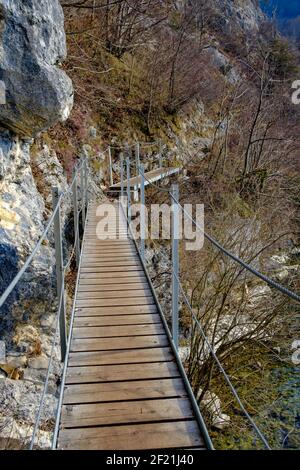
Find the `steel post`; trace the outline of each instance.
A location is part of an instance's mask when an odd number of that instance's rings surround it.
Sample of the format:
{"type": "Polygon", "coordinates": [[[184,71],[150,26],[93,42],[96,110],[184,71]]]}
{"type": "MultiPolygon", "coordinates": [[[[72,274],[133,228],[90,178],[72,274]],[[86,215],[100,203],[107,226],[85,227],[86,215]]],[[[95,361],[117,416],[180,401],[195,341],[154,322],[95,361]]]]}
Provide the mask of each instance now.
{"type": "Polygon", "coordinates": [[[108,150],[109,167],[109,174],[110,186],[114,185],[113,184],[113,174],[112,161],[111,148],[109,145],[108,150]]]}
{"type": "MultiPolygon", "coordinates": [[[[179,215],[179,208],[177,203],[171,198],[172,204],[172,219],[171,224],[172,246],[172,332],[173,340],[176,350],[178,350],[179,340],[179,319],[178,315],[179,309],[179,287],[178,283],[179,273],[179,222],[180,224],[179,215]]],[[[174,198],[179,202],[179,189],[178,185],[172,185],[171,192],[174,198]]]]}
{"type": "Polygon", "coordinates": [[[82,225],[84,228],[85,224],[85,210],[86,204],[85,185],[85,166],[84,161],[81,166],[81,181],[80,185],[81,199],[81,209],[82,225]]]}
{"type": "Polygon", "coordinates": [[[79,228],[79,224],[78,203],[77,182],[77,176],[78,174],[76,169],[74,169],[73,172],[73,179],[75,178],[74,184],[73,187],[73,208],[74,230],[75,243],[76,257],[76,264],[77,268],[79,267],[80,255],[80,243],[79,228]]]}
{"type": "Polygon", "coordinates": [[[121,197],[123,201],[124,193],[124,157],[122,152],[120,155],[120,164],[121,166],[120,171],[121,189],[121,197]]]}
{"type": "Polygon", "coordinates": [[[140,169],[141,185],[140,187],[141,191],[141,202],[140,217],[140,221],[141,243],[141,255],[144,262],[145,262],[145,246],[146,230],[145,205],[145,184],[144,169],[144,165],[140,165],[140,169]]]}
{"type": "MultiPolygon", "coordinates": [[[[54,221],[54,229],[55,249],[56,267],[57,289],[57,293],[58,301],[61,301],[59,322],[60,332],[61,357],[61,361],[64,362],[65,361],[67,345],[66,326],[65,296],[64,287],[64,276],[63,253],[62,244],[61,221],[61,212],[59,208],[55,216],[54,221]]],[[[59,202],[59,193],[58,188],[54,187],[52,191],[53,210],[55,210],[57,205],[59,202]]]]}
{"type": "Polygon", "coordinates": [[[127,184],[127,214],[128,224],[130,224],[130,214],[131,196],[130,177],[130,159],[128,158],[126,158],[126,162],[127,184]]]}

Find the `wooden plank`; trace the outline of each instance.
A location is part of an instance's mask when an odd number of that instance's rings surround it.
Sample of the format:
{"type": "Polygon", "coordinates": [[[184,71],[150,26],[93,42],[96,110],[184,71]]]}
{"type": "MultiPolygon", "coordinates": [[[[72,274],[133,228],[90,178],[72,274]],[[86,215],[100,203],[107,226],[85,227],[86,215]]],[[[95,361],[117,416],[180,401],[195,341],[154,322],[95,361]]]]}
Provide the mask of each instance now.
{"type": "MultiPolygon", "coordinates": [[[[110,251],[106,249],[105,251],[105,255],[113,256],[109,259],[113,259],[113,257],[117,258],[125,257],[129,257],[133,260],[136,256],[136,253],[128,251],[122,251],[114,250],[110,251]]],[[[86,249],[82,255],[83,260],[84,259],[88,259],[92,257],[96,258],[97,259],[99,258],[106,259],[105,257],[103,258],[103,251],[101,250],[94,249],[90,251],[86,249]]]]}
{"type": "Polygon", "coordinates": [[[80,327],[101,326],[128,325],[151,324],[162,324],[162,322],[159,314],[147,314],[143,315],[121,315],[101,316],[79,317],[75,317],[74,323],[74,327],[80,327]]]}
{"type": "Polygon", "coordinates": [[[96,261],[98,260],[90,261],[86,261],[85,257],[83,257],[82,265],[81,263],[82,268],[100,268],[121,267],[125,268],[132,267],[141,267],[141,264],[139,260],[131,259],[133,260],[125,261],[96,261]]]}
{"type": "Polygon", "coordinates": [[[109,365],[97,365],[81,367],[70,367],[67,369],[66,384],[92,383],[113,382],[149,379],[168,378],[178,378],[180,375],[178,368],[175,362],[156,362],[152,363],[131,364],[109,365]]]}
{"type": "Polygon", "coordinates": [[[83,366],[94,365],[117,364],[147,363],[154,362],[159,362],[174,361],[174,356],[169,347],[164,348],[154,348],[144,349],[126,350],[120,351],[116,350],[112,350],[97,352],[82,352],[70,353],[69,358],[69,366],[83,366]]]}
{"type": "Polygon", "coordinates": [[[127,271],[126,272],[125,274],[128,274],[130,272],[134,272],[138,273],[139,272],[143,272],[143,268],[140,264],[136,266],[127,266],[125,271],[124,267],[117,266],[115,267],[97,267],[91,266],[85,267],[81,267],[81,273],[111,273],[109,272],[115,273],[127,271]]]}
{"type": "Polygon", "coordinates": [[[95,241],[87,242],[84,247],[84,253],[88,250],[97,250],[102,252],[106,251],[107,252],[112,252],[115,250],[120,252],[123,251],[128,251],[132,253],[136,253],[136,251],[132,244],[126,243],[125,245],[124,243],[120,244],[119,242],[115,244],[109,243],[111,244],[101,242],[97,240],[93,240],[95,241]]]}
{"type": "Polygon", "coordinates": [[[151,297],[136,297],[108,299],[82,299],[84,300],[76,299],[76,307],[98,307],[121,306],[125,306],[127,307],[139,305],[151,305],[155,303],[154,299],[151,295],[151,297]]]}
{"type": "Polygon", "coordinates": [[[105,240],[100,239],[95,235],[95,236],[86,238],[84,244],[84,248],[88,247],[117,248],[121,249],[122,248],[126,249],[130,248],[134,249],[134,246],[133,241],[128,239],[129,238],[121,237],[116,239],[115,237],[111,239],[103,239],[105,240]]]}
{"type": "Polygon", "coordinates": [[[148,281],[145,275],[133,276],[128,276],[128,278],[124,277],[111,276],[103,277],[99,277],[99,274],[97,274],[97,278],[86,274],[80,277],[80,286],[84,286],[88,285],[93,286],[110,285],[133,284],[140,283],[144,283],[148,281]]]}
{"type": "Polygon", "coordinates": [[[142,348],[156,348],[167,347],[169,344],[168,338],[164,335],[142,336],[130,336],[118,338],[103,338],[95,339],[91,338],[85,339],[72,339],[70,351],[75,352],[103,351],[107,352],[111,350],[126,350],[142,348]]]}
{"type": "Polygon", "coordinates": [[[88,338],[97,338],[122,337],[150,335],[159,335],[166,334],[162,324],[149,324],[147,325],[139,325],[131,326],[133,325],[117,326],[97,326],[95,325],[87,327],[78,327],[76,326],[73,330],[73,339],[88,338]]]}
{"type": "MultiPolygon", "coordinates": [[[[172,175],[180,172],[182,168],[160,168],[158,169],[152,170],[146,173],[145,176],[146,177],[145,182],[146,187],[149,183],[150,182],[154,182],[172,175]]],[[[141,176],[136,176],[131,178],[130,178],[129,182],[130,188],[134,188],[136,186],[140,187],[141,183],[141,176]]],[[[121,189],[121,183],[118,183],[111,186],[110,185],[110,190],[117,190],[121,189]]],[[[125,180],[124,183],[124,187],[128,186],[127,185],[127,180],[125,180]]]]}
{"type": "Polygon", "coordinates": [[[182,378],[178,379],[165,379],[123,382],[101,383],[92,384],[68,385],[65,387],[63,405],[71,404],[98,403],[118,401],[139,400],[166,398],[187,397],[186,391],[182,378]]]}
{"type": "Polygon", "coordinates": [[[116,255],[116,256],[112,254],[106,255],[108,254],[99,254],[97,253],[93,255],[84,254],[84,261],[87,262],[91,261],[92,262],[98,261],[105,262],[129,261],[136,260],[136,261],[140,261],[139,257],[136,255],[116,255]]]}
{"type": "Polygon", "coordinates": [[[160,399],[148,400],[133,402],[120,402],[92,404],[62,405],[61,423],[63,427],[67,428],[74,427],[97,426],[102,426],[116,424],[155,422],[190,419],[194,417],[189,400],[183,398],[179,399],[174,399],[160,399]]]}
{"type": "Polygon", "coordinates": [[[85,308],[81,307],[76,309],[76,317],[104,316],[125,315],[127,316],[130,315],[134,316],[140,314],[157,313],[157,307],[154,303],[153,305],[131,306],[130,309],[121,306],[115,307],[91,307],[85,308]]]}
{"type": "Polygon", "coordinates": [[[95,233],[97,232],[91,233],[91,232],[85,234],[85,244],[93,244],[97,243],[98,244],[114,246],[118,244],[120,246],[128,246],[132,245],[132,244],[131,240],[130,242],[126,233],[119,232],[103,233],[95,233]]]}
{"type": "Polygon", "coordinates": [[[88,299],[112,299],[123,298],[121,299],[132,297],[130,298],[145,297],[152,297],[152,294],[150,290],[141,289],[141,290],[107,291],[104,292],[100,289],[94,289],[94,292],[77,292],[77,300],[88,299]]]}
{"type": "Polygon", "coordinates": [[[165,449],[204,448],[204,443],[200,436],[199,429],[197,422],[193,421],[178,421],[170,423],[154,423],[134,425],[95,428],[77,429],[66,429],[60,431],[58,445],[58,449],[75,450],[83,449],[88,450],[141,450],[146,449],[150,450],[161,449],[165,449]]]}
{"type": "Polygon", "coordinates": [[[66,384],[87,383],[96,383],[118,381],[143,380],[162,378],[178,378],[180,375],[178,368],[175,362],[155,362],[153,363],[131,364],[91,366],[79,367],[70,367],[67,369],[66,380],[66,384]]]}
{"type": "Polygon", "coordinates": [[[140,281],[140,282],[124,284],[101,284],[95,285],[93,284],[89,285],[85,285],[79,284],[78,291],[78,292],[82,293],[83,292],[93,292],[97,291],[106,292],[110,292],[133,291],[137,290],[142,291],[146,292],[145,293],[149,291],[149,287],[147,283],[145,282],[140,281]]]}
{"type": "Polygon", "coordinates": [[[127,225],[122,222],[117,230],[98,231],[100,218],[95,217],[96,205],[89,206],[88,225],[86,230],[75,312],[75,317],[68,363],[60,425],[59,448],[106,449],[126,449],[204,447],[185,386],[177,365],[151,290],[134,244],[127,236],[127,225]]]}
{"type": "Polygon", "coordinates": [[[107,224],[104,226],[101,224],[103,220],[102,219],[96,220],[98,219],[94,219],[89,222],[87,226],[87,230],[92,230],[97,228],[103,232],[110,231],[118,230],[122,230],[127,231],[127,225],[122,221],[117,218],[116,218],[112,221],[111,225],[107,225],[107,224]]]}
{"type": "Polygon", "coordinates": [[[83,279],[90,279],[88,280],[95,279],[104,279],[107,284],[109,280],[114,280],[114,282],[119,282],[119,280],[123,278],[126,282],[132,282],[128,280],[131,278],[134,278],[134,280],[147,280],[147,279],[143,271],[123,272],[119,271],[121,272],[99,273],[81,273],[80,277],[81,281],[83,279]]]}
{"type": "Polygon", "coordinates": [[[88,249],[90,248],[85,248],[83,253],[83,257],[84,256],[100,255],[104,252],[103,251],[104,249],[106,254],[112,254],[120,256],[132,256],[136,254],[136,253],[137,252],[132,249],[115,249],[111,248],[111,249],[96,248],[88,249]]]}
{"type": "Polygon", "coordinates": [[[107,250],[107,252],[113,252],[113,250],[122,251],[129,251],[133,253],[137,253],[132,243],[120,243],[121,241],[116,242],[118,243],[107,243],[99,242],[101,241],[95,239],[89,242],[86,242],[84,246],[84,253],[87,250],[97,249],[102,251],[103,252],[107,250]]]}

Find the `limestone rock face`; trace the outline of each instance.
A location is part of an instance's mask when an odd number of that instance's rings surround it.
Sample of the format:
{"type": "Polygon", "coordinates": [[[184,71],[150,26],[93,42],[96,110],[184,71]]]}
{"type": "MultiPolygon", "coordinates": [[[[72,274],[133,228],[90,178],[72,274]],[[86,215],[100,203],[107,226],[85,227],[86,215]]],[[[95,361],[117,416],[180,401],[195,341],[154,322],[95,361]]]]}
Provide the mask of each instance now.
{"type": "Polygon", "coordinates": [[[259,2],[256,0],[214,0],[214,4],[218,11],[223,17],[223,27],[226,32],[231,32],[236,27],[246,32],[251,32],[258,31],[260,25],[265,19],[265,15],[259,7],[259,2]]]}
{"type": "Polygon", "coordinates": [[[0,0],[0,87],[4,95],[5,104],[0,103],[0,125],[14,132],[20,136],[30,137],[48,128],[57,122],[66,120],[70,113],[73,103],[73,89],[71,80],[59,67],[60,62],[66,58],[66,44],[64,26],[63,12],[58,0],[0,0]]]}

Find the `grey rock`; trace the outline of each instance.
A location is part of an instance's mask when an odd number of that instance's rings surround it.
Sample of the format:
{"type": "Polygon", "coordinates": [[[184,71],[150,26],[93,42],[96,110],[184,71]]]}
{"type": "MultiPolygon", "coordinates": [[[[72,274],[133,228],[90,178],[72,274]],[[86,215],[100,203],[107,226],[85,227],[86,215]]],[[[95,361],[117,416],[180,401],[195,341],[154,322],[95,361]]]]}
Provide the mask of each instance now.
{"type": "Polygon", "coordinates": [[[30,137],[48,128],[57,122],[66,120],[69,115],[73,105],[73,90],[72,83],[65,72],[59,69],[58,64],[66,58],[66,46],[63,14],[62,9],[58,0],[18,0],[0,0],[0,80],[4,83],[6,90],[6,104],[0,106],[0,122],[2,126],[13,131],[19,135],[30,137]]]}
{"type": "Polygon", "coordinates": [[[246,33],[254,33],[258,31],[261,23],[265,20],[265,16],[259,6],[257,0],[241,0],[237,1],[227,0],[214,0],[214,6],[220,15],[219,22],[225,32],[233,34],[234,30],[239,30],[246,33]]]}
{"type": "Polygon", "coordinates": [[[23,355],[7,355],[6,362],[9,366],[16,368],[22,368],[26,366],[27,364],[27,357],[23,355]]]}
{"type": "MultiPolygon", "coordinates": [[[[34,384],[30,382],[23,381],[16,381],[7,379],[0,381],[1,408],[0,413],[0,419],[3,412],[5,417],[5,418],[16,417],[21,421],[25,421],[27,425],[32,424],[35,422],[37,412],[40,401],[41,394],[43,390],[43,384],[34,384]]],[[[52,420],[55,415],[56,405],[57,402],[55,397],[51,394],[46,393],[42,416],[41,423],[52,420]]],[[[4,434],[3,431],[0,427],[0,435],[4,434]]]]}
{"type": "Polygon", "coordinates": [[[239,82],[240,76],[237,70],[233,66],[228,58],[215,47],[211,46],[206,49],[206,54],[209,56],[212,63],[226,78],[231,84],[235,84],[239,82]]]}
{"type": "Polygon", "coordinates": [[[33,369],[47,369],[48,367],[49,361],[47,357],[40,356],[42,357],[38,357],[30,358],[28,360],[28,366],[33,369]]]}

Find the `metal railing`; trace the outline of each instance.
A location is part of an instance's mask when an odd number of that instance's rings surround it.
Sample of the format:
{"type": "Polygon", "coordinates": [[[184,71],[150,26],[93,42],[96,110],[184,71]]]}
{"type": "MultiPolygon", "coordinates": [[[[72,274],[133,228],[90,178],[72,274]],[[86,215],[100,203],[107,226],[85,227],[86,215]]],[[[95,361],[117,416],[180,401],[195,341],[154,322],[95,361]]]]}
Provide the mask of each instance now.
{"type": "MultiPolygon", "coordinates": [[[[53,204],[53,212],[42,234],[30,255],[19,272],[0,297],[0,308],[1,308],[27,271],[53,226],[56,268],[56,280],[58,307],[55,323],[55,330],[45,382],[37,414],[29,449],[34,447],[49,381],[56,343],[59,334],[61,358],[64,365],[52,448],[55,448],[59,429],[59,415],[62,403],[68,356],[70,348],[75,309],[75,300],[78,287],[78,276],[69,328],[67,328],[65,285],[65,276],[75,256],[77,269],[80,269],[81,261],[80,226],[80,217],[83,229],[86,225],[86,216],[88,196],[88,169],[87,160],[85,159],[75,167],[72,181],[67,191],[60,194],[57,188],[53,188],[52,194],[53,204]],[[68,259],[65,263],[63,252],[61,213],[63,202],[68,194],[72,194],[74,227],[74,246],[68,259]],[[81,207],[79,211],[78,185],[80,181],[81,207]]],[[[300,302],[300,296],[261,273],[225,248],[216,240],[204,231],[179,202],[179,192],[178,185],[172,185],[171,189],[167,188],[162,188],[147,179],[144,169],[144,165],[140,162],[139,145],[135,144],[136,151],[133,166],[140,179],[139,187],[135,188],[135,194],[140,189],[141,212],[140,217],[140,246],[135,243],[152,289],[152,284],[146,266],[146,251],[145,242],[146,236],[145,213],[145,190],[146,182],[165,194],[169,193],[172,210],[171,236],[172,268],[171,272],[172,280],[172,310],[171,333],[166,320],[162,313],[163,320],[172,341],[172,347],[178,359],[179,339],[179,303],[181,295],[190,313],[194,324],[200,333],[209,350],[210,355],[218,367],[242,411],[267,450],[271,448],[265,437],[245,408],[236,390],[205,333],[200,321],[195,314],[180,280],[179,259],[179,215],[182,211],[214,247],[273,288],[295,300],[300,302]]],[[[125,158],[121,153],[121,197],[123,202],[125,193],[127,197],[126,216],[129,227],[131,220],[131,203],[132,193],[130,185],[131,166],[130,157],[125,158]],[[125,189],[125,174],[127,183],[125,189]]],[[[110,170],[109,177],[111,183],[112,169],[111,152],[108,148],[110,170]]],[[[196,414],[198,406],[193,394],[189,392],[196,414]]],[[[179,359],[179,365],[182,375],[187,379],[185,371],[179,359]]],[[[212,448],[207,431],[205,437],[209,448],[212,448]]],[[[199,421],[203,420],[200,412],[199,421]]],[[[153,294],[157,300],[154,288],[153,294]]]]}
{"type": "MultiPolygon", "coordinates": [[[[175,349],[178,350],[179,342],[179,303],[181,295],[191,315],[192,322],[197,328],[209,350],[209,354],[219,369],[242,412],[267,450],[271,450],[271,447],[266,438],[246,409],[239,396],[237,391],[221,363],[203,328],[199,319],[196,315],[180,281],[179,270],[179,213],[182,212],[188,217],[197,230],[201,231],[205,238],[218,250],[266,283],[272,288],[277,290],[292,299],[300,303],[300,296],[260,272],[252,266],[245,262],[225,248],[216,240],[208,234],[202,228],[184,208],[179,201],[179,186],[174,183],[170,189],[159,187],[146,178],[143,164],[138,169],[141,178],[140,189],[140,201],[141,205],[140,214],[140,247],[136,244],[142,261],[146,266],[145,247],[145,236],[146,230],[145,223],[145,180],[146,182],[165,194],[169,192],[172,209],[171,213],[172,217],[171,226],[171,242],[172,264],[171,273],[172,281],[171,336],[175,349]]],[[[127,208],[126,212],[128,225],[131,222],[130,215],[131,193],[129,180],[130,172],[130,160],[126,158],[127,178],[127,208]]],[[[123,201],[124,199],[124,173],[121,171],[121,195],[123,201]]]]}
{"type": "Polygon", "coordinates": [[[2,294],[0,298],[0,308],[2,307],[21,281],[26,272],[30,267],[33,261],[38,254],[40,249],[50,232],[53,233],[54,239],[56,274],[56,294],[58,303],[58,307],[55,319],[54,337],[51,346],[51,350],[42,393],[37,412],[32,435],[29,446],[29,450],[34,448],[49,382],[57,342],[59,336],[61,362],[66,364],[68,345],[70,334],[68,336],[67,317],[65,282],[65,277],[69,269],[74,258],[78,269],[80,262],[81,249],[80,236],[80,216],[82,219],[82,227],[85,223],[88,197],[88,168],[87,161],[85,158],[74,168],[72,180],[68,188],[65,192],[60,193],[58,188],[52,188],[52,200],[53,212],[49,219],[43,232],[33,249],[31,253],[18,273],[2,294]],[[64,201],[71,195],[74,226],[74,246],[66,262],[64,259],[63,244],[62,209],[64,201]],[[78,193],[78,186],[80,186],[80,199],[78,193]],[[81,198],[81,206],[79,211],[80,200],[81,198]]]}
{"type": "MultiPolygon", "coordinates": [[[[114,183],[114,174],[112,153],[112,149],[121,152],[119,153],[120,169],[120,180],[123,180],[122,176],[122,172],[124,172],[124,164],[127,159],[132,160],[134,156],[135,163],[130,166],[133,168],[132,177],[138,177],[139,173],[139,170],[142,158],[141,153],[141,148],[153,147],[157,147],[157,154],[151,159],[152,163],[157,161],[158,165],[158,168],[163,168],[163,149],[162,140],[150,142],[137,142],[131,145],[127,144],[120,146],[109,145],[103,153],[104,155],[107,151],[108,157],[108,168],[109,182],[112,187],[114,183]]],[[[135,195],[138,190],[137,186],[134,187],[135,195]]]]}

